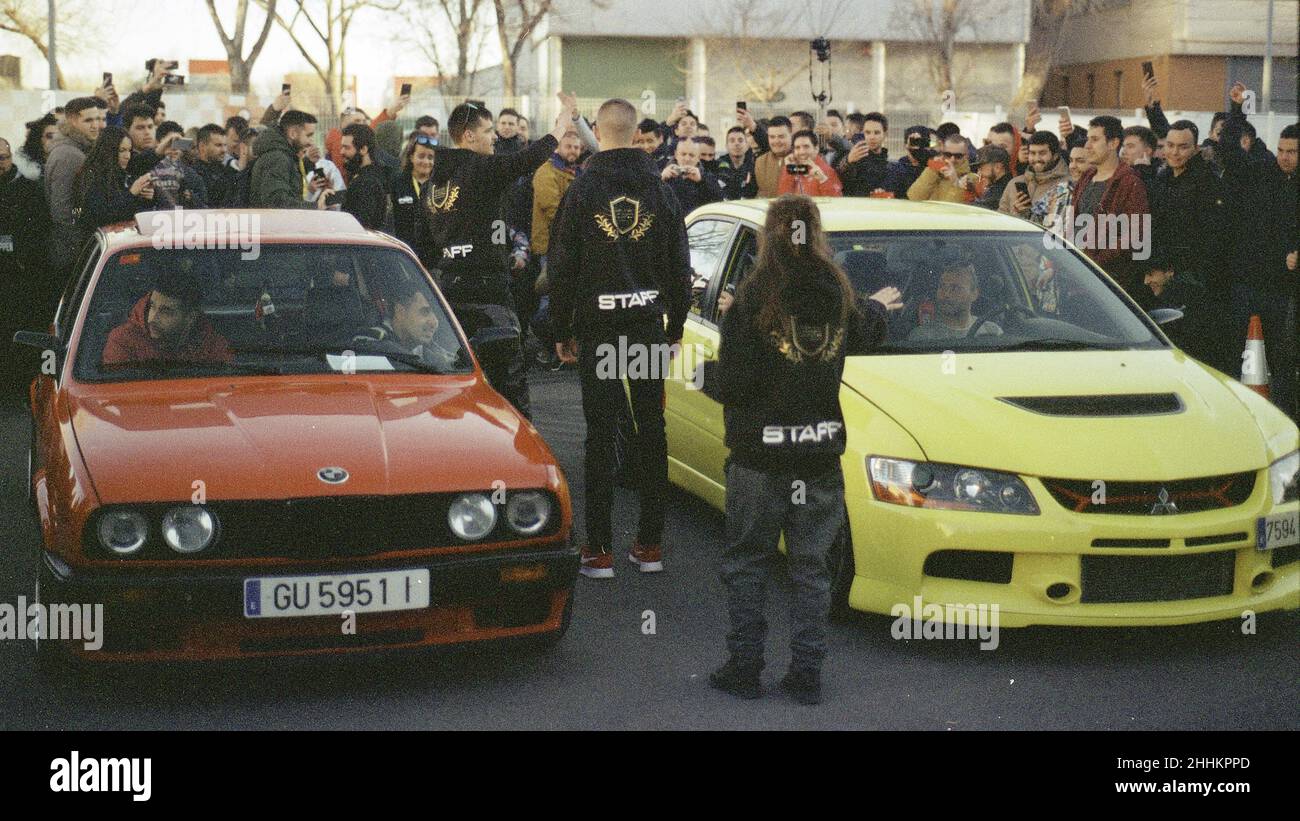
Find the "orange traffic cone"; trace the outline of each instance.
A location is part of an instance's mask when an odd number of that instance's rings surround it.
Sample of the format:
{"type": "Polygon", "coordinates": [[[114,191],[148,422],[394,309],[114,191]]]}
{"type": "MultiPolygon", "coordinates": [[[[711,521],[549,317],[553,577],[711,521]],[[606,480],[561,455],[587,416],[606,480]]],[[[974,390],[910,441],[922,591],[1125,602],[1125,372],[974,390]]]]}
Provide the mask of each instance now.
{"type": "Polygon", "coordinates": [[[1262,329],[1262,323],[1259,315],[1251,315],[1243,359],[1241,382],[1265,398],[1270,397],[1269,375],[1262,329]]]}

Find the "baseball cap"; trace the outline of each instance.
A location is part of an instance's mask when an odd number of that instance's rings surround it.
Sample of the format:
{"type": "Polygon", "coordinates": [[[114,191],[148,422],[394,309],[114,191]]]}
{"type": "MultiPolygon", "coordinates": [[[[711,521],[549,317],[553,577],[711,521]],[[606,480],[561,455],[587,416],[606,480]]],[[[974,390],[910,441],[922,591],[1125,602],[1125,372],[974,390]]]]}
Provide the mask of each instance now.
{"type": "Polygon", "coordinates": [[[992,145],[987,145],[980,148],[976,153],[976,158],[972,166],[976,168],[986,163],[993,163],[1000,162],[1008,166],[1010,165],[1010,157],[1007,151],[1000,146],[992,145]]]}

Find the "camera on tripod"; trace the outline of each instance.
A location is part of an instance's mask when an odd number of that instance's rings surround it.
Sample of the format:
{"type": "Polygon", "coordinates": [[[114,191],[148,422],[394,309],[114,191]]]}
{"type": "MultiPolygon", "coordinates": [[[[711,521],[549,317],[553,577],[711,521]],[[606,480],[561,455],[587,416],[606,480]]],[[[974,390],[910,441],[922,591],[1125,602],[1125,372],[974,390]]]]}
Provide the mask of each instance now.
{"type": "Polygon", "coordinates": [[[819,36],[810,42],[810,49],[815,55],[818,62],[824,63],[830,61],[831,57],[831,46],[829,40],[824,37],[819,36]]]}

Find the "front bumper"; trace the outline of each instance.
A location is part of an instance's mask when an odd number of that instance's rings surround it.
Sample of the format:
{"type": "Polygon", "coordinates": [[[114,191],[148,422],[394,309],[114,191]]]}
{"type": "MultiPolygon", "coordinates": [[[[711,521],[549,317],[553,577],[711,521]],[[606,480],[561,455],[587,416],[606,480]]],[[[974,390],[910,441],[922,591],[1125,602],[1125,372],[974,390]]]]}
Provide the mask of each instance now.
{"type": "Polygon", "coordinates": [[[59,648],[88,663],[208,660],[346,653],[497,640],[552,633],[561,630],[580,562],[577,548],[567,543],[539,549],[382,562],[360,560],[345,567],[307,562],[274,570],[122,574],[79,572],[45,554],[44,580],[54,589],[40,593],[44,602],[103,604],[102,648],[87,651],[81,641],[59,641],[59,648]],[[430,606],[424,609],[355,614],[355,633],[344,633],[339,615],[252,619],[243,617],[244,579],[252,577],[370,572],[428,567],[431,581],[430,606]],[[525,568],[527,580],[504,580],[503,570],[525,568]]]}
{"type": "Polygon", "coordinates": [[[916,509],[878,502],[872,495],[863,470],[845,472],[849,520],[852,530],[856,571],[848,601],[854,609],[891,615],[901,605],[914,612],[918,596],[922,605],[997,605],[1000,626],[1064,625],[1085,626],[1156,626],[1241,618],[1247,613],[1300,609],[1300,549],[1291,547],[1259,552],[1255,547],[1258,517],[1299,508],[1297,503],[1272,507],[1265,476],[1245,503],[1226,509],[1166,516],[1140,516],[1073,513],[1056,502],[1037,479],[1023,476],[1042,513],[1035,516],[916,509]]]}

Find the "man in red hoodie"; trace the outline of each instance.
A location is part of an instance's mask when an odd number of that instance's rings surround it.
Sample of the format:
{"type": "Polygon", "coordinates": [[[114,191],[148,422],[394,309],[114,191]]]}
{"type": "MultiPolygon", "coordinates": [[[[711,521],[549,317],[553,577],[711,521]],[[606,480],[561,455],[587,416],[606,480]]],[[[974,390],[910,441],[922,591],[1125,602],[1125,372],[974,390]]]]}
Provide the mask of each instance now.
{"type": "Polygon", "coordinates": [[[168,270],[160,274],[152,291],[144,296],[133,306],[127,321],[110,333],[102,355],[102,365],[109,366],[160,360],[215,364],[232,362],[233,356],[227,341],[216,332],[200,311],[202,287],[197,277],[191,273],[175,270],[168,270]]]}
{"type": "Polygon", "coordinates": [[[1090,166],[1073,187],[1072,200],[1075,226],[1074,243],[1141,305],[1146,306],[1151,302],[1151,291],[1143,285],[1144,270],[1141,262],[1149,258],[1151,217],[1144,184],[1132,167],[1119,162],[1119,150],[1123,136],[1123,126],[1116,117],[1105,115],[1092,118],[1088,127],[1087,156],[1090,166]]]}

